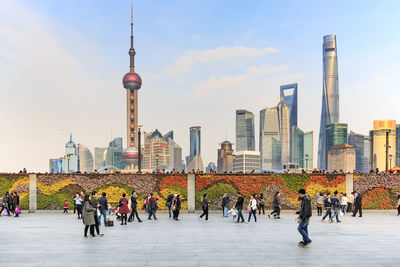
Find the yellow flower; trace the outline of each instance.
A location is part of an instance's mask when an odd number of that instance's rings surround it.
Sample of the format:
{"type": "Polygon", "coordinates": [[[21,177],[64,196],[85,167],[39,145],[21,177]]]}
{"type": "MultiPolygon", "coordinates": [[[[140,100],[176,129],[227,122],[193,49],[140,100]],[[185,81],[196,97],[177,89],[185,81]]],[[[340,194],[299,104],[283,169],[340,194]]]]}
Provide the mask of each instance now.
{"type": "Polygon", "coordinates": [[[43,193],[47,195],[49,195],[53,194],[57,192],[68,185],[77,184],[68,178],[55,183],[50,186],[48,186],[40,182],[37,183],[37,186],[39,190],[43,193]]]}

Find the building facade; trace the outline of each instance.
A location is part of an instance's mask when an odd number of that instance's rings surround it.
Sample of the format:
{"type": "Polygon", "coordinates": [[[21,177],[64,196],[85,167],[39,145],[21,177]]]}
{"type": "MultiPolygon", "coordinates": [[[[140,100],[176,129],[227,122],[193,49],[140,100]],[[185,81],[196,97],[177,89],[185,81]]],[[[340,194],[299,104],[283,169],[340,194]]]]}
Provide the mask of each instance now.
{"type": "Polygon", "coordinates": [[[52,173],[63,173],[63,158],[59,158],[57,159],[50,159],[49,162],[49,172],[52,173]]]}
{"type": "Polygon", "coordinates": [[[87,147],[82,144],[78,144],[77,149],[78,149],[79,165],[79,171],[83,173],[86,172],[91,172],[93,171],[94,161],[93,156],[91,152],[87,147]]]}
{"type": "Polygon", "coordinates": [[[313,158],[314,148],[313,131],[309,131],[311,132],[305,132],[304,135],[304,150],[303,148],[304,154],[304,168],[308,169],[306,170],[313,169],[314,164],[313,166],[314,156],[313,158]]]}
{"type": "Polygon", "coordinates": [[[94,152],[95,155],[94,160],[94,169],[98,171],[99,170],[103,167],[105,166],[104,161],[104,154],[107,148],[105,147],[95,147],[94,152]]]}
{"type": "Polygon", "coordinates": [[[283,97],[281,97],[281,99],[278,105],[277,106],[278,114],[279,132],[281,144],[281,160],[282,164],[285,164],[290,162],[290,149],[291,151],[290,142],[290,112],[289,108],[284,101],[283,97]]]}
{"type": "Polygon", "coordinates": [[[199,126],[192,126],[194,127],[190,127],[190,151],[189,160],[187,166],[193,160],[196,155],[201,155],[201,127],[199,126]]]}
{"type": "Polygon", "coordinates": [[[396,127],[396,161],[395,165],[396,167],[400,167],[400,124],[397,124],[396,127]]]}
{"type": "Polygon", "coordinates": [[[231,172],[233,171],[233,145],[230,141],[225,141],[220,144],[220,149],[218,149],[217,162],[217,171],[218,173],[231,172]]]}
{"type": "Polygon", "coordinates": [[[214,162],[210,162],[206,168],[206,172],[209,173],[213,172],[215,173],[217,171],[217,167],[214,162]]]}
{"type": "Polygon", "coordinates": [[[358,172],[365,173],[369,172],[369,168],[367,163],[367,165],[364,164],[369,162],[369,153],[365,155],[366,149],[365,151],[366,138],[368,141],[368,137],[364,136],[365,135],[358,134],[352,131],[351,130],[348,139],[348,144],[354,147],[356,155],[356,157],[355,170],[358,172]]]}
{"type": "Polygon", "coordinates": [[[318,157],[318,168],[322,170],[326,170],[327,152],[330,149],[326,147],[326,125],[339,122],[339,91],[338,74],[337,51],[336,35],[328,35],[323,37],[323,83],[322,106],[320,128],[319,138],[318,157]]]}
{"type": "Polygon", "coordinates": [[[153,170],[162,166],[171,166],[171,161],[170,148],[168,143],[163,137],[161,133],[156,129],[155,131],[145,134],[144,143],[143,169],[149,170],[153,170]]]}
{"type": "Polygon", "coordinates": [[[261,170],[281,170],[282,166],[282,162],[281,158],[282,156],[281,143],[279,131],[280,131],[278,116],[278,110],[276,106],[272,108],[267,108],[260,111],[260,119],[259,146],[261,165],[261,170]]]}
{"type": "Polygon", "coordinates": [[[123,148],[122,139],[121,137],[117,137],[110,142],[108,147],[106,149],[103,156],[103,162],[104,166],[102,167],[107,167],[110,171],[111,167],[115,167],[115,169],[120,170],[126,169],[125,168],[125,163],[122,156],[123,154],[123,148]]]}
{"type": "Polygon", "coordinates": [[[374,127],[372,131],[370,131],[370,162],[371,164],[370,169],[375,170],[384,171],[391,168],[390,163],[392,163],[392,167],[394,167],[396,156],[396,120],[374,120],[374,127]],[[392,160],[389,159],[392,158],[392,160]]]}
{"type": "Polygon", "coordinates": [[[175,142],[173,138],[174,138],[173,131],[171,131],[169,132],[163,136],[163,139],[168,143],[170,151],[170,163],[171,161],[170,169],[174,169],[177,171],[181,171],[182,169],[182,148],[175,142]]]}
{"type": "Polygon", "coordinates": [[[304,133],[301,129],[296,126],[292,126],[291,133],[291,158],[290,162],[298,164],[299,168],[304,168],[304,133]]]}
{"type": "Polygon", "coordinates": [[[238,151],[234,152],[233,167],[233,172],[238,173],[236,172],[249,173],[254,172],[258,173],[260,170],[260,152],[258,151],[252,151],[249,150],[245,151],[238,151]]]}
{"type": "Polygon", "coordinates": [[[254,114],[246,110],[236,110],[236,151],[249,150],[254,151],[255,149],[254,123],[254,114]]]}
{"type": "Polygon", "coordinates": [[[353,172],[355,168],[356,157],[356,153],[354,147],[350,145],[346,144],[340,144],[338,145],[334,145],[328,152],[328,170],[329,172],[338,171],[336,172],[342,171],[346,173],[349,172],[353,172]]]}
{"type": "MultiPolygon", "coordinates": [[[[330,124],[326,125],[326,144],[325,146],[327,150],[328,152],[333,146],[341,144],[347,144],[348,136],[348,127],[346,123],[332,123],[334,124],[330,124]]],[[[327,165],[327,160],[328,162],[327,153],[326,155],[326,167],[327,165]]]]}

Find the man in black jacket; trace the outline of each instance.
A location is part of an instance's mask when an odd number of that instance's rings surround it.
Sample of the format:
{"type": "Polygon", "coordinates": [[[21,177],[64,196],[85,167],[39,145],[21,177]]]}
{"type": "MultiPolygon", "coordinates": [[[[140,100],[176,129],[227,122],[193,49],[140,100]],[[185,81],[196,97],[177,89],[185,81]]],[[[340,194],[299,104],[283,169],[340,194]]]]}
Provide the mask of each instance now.
{"type": "Polygon", "coordinates": [[[340,202],[340,201],[337,195],[338,193],[338,191],[336,191],[335,190],[334,195],[331,199],[332,209],[333,207],[334,212],[333,216],[331,218],[331,223],[335,217],[337,222],[337,223],[341,223],[338,216],[339,216],[340,202]]]}
{"type": "Polygon", "coordinates": [[[17,206],[18,208],[19,206],[19,197],[17,192],[14,192],[13,202],[12,206],[13,204],[13,208],[15,215],[15,217],[19,217],[19,214],[15,212],[17,206]]]}
{"type": "Polygon", "coordinates": [[[168,208],[169,214],[169,218],[171,218],[171,211],[172,201],[174,197],[174,196],[171,192],[168,196],[165,204],[168,208]]]}
{"type": "Polygon", "coordinates": [[[138,222],[142,222],[138,215],[137,208],[137,195],[135,191],[133,191],[131,197],[131,211],[130,215],[128,219],[128,222],[130,222],[134,221],[135,216],[135,214],[138,221],[138,222]]]}
{"type": "Polygon", "coordinates": [[[304,189],[301,189],[298,191],[299,195],[299,200],[301,200],[301,210],[296,213],[299,214],[299,223],[298,230],[301,235],[302,235],[304,241],[300,241],[299,244],[300,247],[308,247],[312,242],[308,235],[308,226],[310,218],[312,215],[311,200],[304,189]]]}
{"type": "Polygon", "coordinates": [[[101,216],[103,216],[104,221],[104,225],[106,225],[106,216],[108,208],[108,201],[106,197],[106,193],[104,191],[99,199],[99,210],[100,214],[98,214],[98,218],[99,226],[101,223],[101,216]]]}
{"type": "Polygon", "coordinates": [[[357,212],[359,212],[359,217],[362,217],[362,198],[361,194],[360,194],[356,192],[355,193],[356,196],[355,201],[355,209],[353,214],[352,217],[356,217],[357,212]]]}
{"type": "Polygon", "coordinates": [[[91,194],[90,202],[93,208],[94,208],[94,212],[95,228],[97,235],[98,236],[100,237],[104,235],[103,233],[100,233],[99,226],[99,220],[97,210],[99,207],[98,201],[97,198],[97,192],[95,191],[94,190],[91,194]]]}
{"type": "Polygon", "coordinates": [[[237,223],[239,223],[241,217],[241,222],[244,222],[244,218],[242,212],[244,200],[243,196],[239,191],[238,196],[238,198],[236,203],[235,206],[235,207],[238,211],[238,218],[236,222],[237,223]]]}
{"type": "Polygon", "coordinates": [[[156,220],[157,220],[156,214],[157,204],[155,199],[153,195],[153,193],[150,194],[149,203],[149,213],[148,220],[152,220],[151,218],[153,215],[155,221],[156,220]]]}

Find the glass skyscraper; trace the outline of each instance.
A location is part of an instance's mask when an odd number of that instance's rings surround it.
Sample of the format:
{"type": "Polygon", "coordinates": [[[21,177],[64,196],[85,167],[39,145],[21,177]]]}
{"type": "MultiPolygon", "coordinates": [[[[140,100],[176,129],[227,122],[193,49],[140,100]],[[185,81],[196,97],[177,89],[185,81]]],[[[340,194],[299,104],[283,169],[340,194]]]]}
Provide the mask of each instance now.
{"type": "Polygon", "coordinates": [[[291,152],[292,158],[291,163],[297,163],[299,167],[300,168],[304,168],[304,133],[301,129],[296,126],[292,126],[291,133],[291,152]]]}
{"type": "Polygon", "coordinates": [[[240,151],[249,150],[254,151],[255,149],[254,123],[254,114],[246,110],[236,110],[236,151],[240,151]]]}
{"type": "Polygon", "coordinates": [[[281,152],[282,150],[281,160],[282,164],[286,164],[290,162],[290,116],[289,109],[285,102],[284,101],[282,96],[280,101],[277,107],[278,113],[279,130],[281,145],[281,152]]]}
{"type": "MultiPolygon", "coordinates": [[[[363,135],[355,133],[351,130],[348,139],[348,144],[354,147],[355,151],[355,158],[356,156],[355,167],[356,171],[359,172],[365,173],[369,171],[368,163],[369,157],[369,152],[365,155],[366,150],[365,149],[366,141],[365,139],[369,140],[369,138],[363,135]],[[367,164],[365,164],[366,162],[367,160],[367,164]]],[[[367,145],[369,148],[369,143],[367,145]]]]}
{"type": "Polygon", "coordinates": [[[339,122],[339,93],[338,74],[337,51],[336,35],[328,35],[323,37],[323,85],[322,106],[320,128],[318,154],[318,168],[322,170],[327,170],[327,153],[329,148],[325,147],[328,142],[326,140],[326,125],[339,122]]]}
{"type": "Polygon", "coordinates": [[[260,111],[260,130],[259,135],[260,139],[259,145],[261,164],[261,170],[281,170],[282,166],[282,162],[281,157],[282,154],[281,149],[281,142],[280,138],[279,129],[278,110],[276,106],[272,108],[267,108],[260,111]]]}
{"type": "Polygon", "coordinates": [[[290,127],[297,126],[297,104],[298,100],[297,91],[297,83],[292,84],[284,85],[280,86],[280,96],[288,107],[289,109],[289,115],[290,127]]]}
{"type": "Polygon", "coordinates": [[[189,163],[193,160],[196,155],[200,155],[201,153],[201,127],[199,126],[192,126],[194,127],[190,127],[190,154],[189,163]]]}
{"type": "MultiPolygon", "coordinates": [[[[332,123],[334,124],[330,124],[326,125],[326,147],[327,153],[333,146],[337,145],[342,144],[347,144],[348,134],[348,125],[345,123],[332,123]]],[[[326,152],[325,165],[326,167],[327,165],[327,154],[326,152]]]]}
{"type": "Polygon", "coordinates": [[[313,162],[314,158],[313,156],[314,150],[313,131],[308,132],[304,133],[304,150],[303,148],[304,154],[304,159],[305,159],[304,163],[304,167],[307,169],[313,168],[313,162]],[[306,157],[308,157],[308,160],[306,160],[306,157]]]}

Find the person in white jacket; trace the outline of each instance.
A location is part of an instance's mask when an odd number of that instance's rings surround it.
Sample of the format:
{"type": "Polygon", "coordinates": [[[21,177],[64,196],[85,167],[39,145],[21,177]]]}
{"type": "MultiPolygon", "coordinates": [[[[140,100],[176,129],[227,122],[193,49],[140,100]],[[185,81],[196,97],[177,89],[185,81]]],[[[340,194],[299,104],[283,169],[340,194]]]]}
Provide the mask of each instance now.
{"type": "Polygon", "coordinates": [[[233,221],[235,221],[237,216],[237,211],[235,207],[236,206],[232,206],[232,207],[228,212],[228,214],[231,213],[233,218],[233,221]]]}
{"type": "Polygon", "coordinates": [[[254,217],[255,222],[257,222],[256,214],[257,210],[257,202],[255,197],[255,193],[254,195],[252,195],[249,203],[248,208],[249,213],[248,222],[250,222],[251,216],[252,214],[254,217]]]}
{"type": "Polygon", "coordinates": [[[346,194],[344,193],[342,193],[340,201],[341,206],[341,210],[343,214],[344,216],[346,212],[346,208],[348,199],[346,194]]]}

